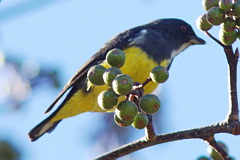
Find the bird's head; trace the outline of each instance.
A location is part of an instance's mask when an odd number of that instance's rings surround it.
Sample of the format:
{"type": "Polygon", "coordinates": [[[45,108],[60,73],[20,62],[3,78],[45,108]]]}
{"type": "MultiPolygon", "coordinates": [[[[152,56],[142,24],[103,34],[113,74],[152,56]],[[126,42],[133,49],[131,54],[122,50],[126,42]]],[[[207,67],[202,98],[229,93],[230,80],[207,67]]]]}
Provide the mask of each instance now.
{"type": "Polygon", "coordinates": [[[154,29],[164,35],[166,39],[170,40],[171,41],[177,46],[182,46],[184,43],[184,46],[187,46],[184,49],[191,45],[204,44],[206,43],[203,39],[197,36],[190,25],[184,21],[179,19],[159,19],[161,20],[157,20],[151,23],[150,27],[153,29],[154,29]]]}

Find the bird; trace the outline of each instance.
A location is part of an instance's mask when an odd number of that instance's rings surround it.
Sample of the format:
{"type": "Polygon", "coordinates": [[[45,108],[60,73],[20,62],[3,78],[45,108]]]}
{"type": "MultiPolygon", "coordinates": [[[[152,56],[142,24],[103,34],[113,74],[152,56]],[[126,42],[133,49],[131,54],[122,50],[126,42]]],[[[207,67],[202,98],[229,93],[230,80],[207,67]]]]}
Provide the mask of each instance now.
{"type": "MultiPolygon", "coordinates": [[[[143,83],[149,76],[151,69],[158,65],[163,66],[169,70],[174,59],[178,54],[190,46],[203,44],[207,43],[201,38],[196,35],[191,25],[183,20],[175,18],[162,18],[164,19],[159,19],[146,24],[135,27],[122,32],[115,36],[104,44],[76,73],[65,85],[62,90],[46,111],[47,114],[61,99],[62,101],[56,110],[52,112],[49,116],[30,131],[28,135],[31,141],[35,141],[46,133],[51,133],[62,120],[86,112],[106,112],[98,106],[97,101],[98,94],[102,91],[108,89],[107,85],[100,86],[96,86],[90,83],[87,78],[87,71],[93,66],[99,64],[109,68],[106,59],[107,52],[115,48],[122,49],[126,56],[126,60],[124,65],[121,69],[123,73],[129,75],[133,80],[135,82],[143,83]]],[[[144,95],[152,92],[157,88],[158,84],[150,81],[144,88],[144,95]]]]}

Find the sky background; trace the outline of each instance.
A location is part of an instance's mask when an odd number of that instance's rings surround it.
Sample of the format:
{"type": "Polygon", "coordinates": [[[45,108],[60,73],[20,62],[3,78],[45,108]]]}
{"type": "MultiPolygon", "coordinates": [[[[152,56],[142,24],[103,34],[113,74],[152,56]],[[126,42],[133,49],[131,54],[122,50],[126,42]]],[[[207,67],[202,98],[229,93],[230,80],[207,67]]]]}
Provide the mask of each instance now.
{"type": "MultiPolygon", "coordinates": [[[[94,1],[84,0],[49,0],[47,4],[36,0],[10,0],[12,1],[3,0],[0,4],[0,47],[3,53],[11,53],[11,55],[35,61],[43,65],[58,67],[62,74],[61,81],[65,83],[106,41],[118,33],[130,28],[147,23],[160,18],[180,18],[191,24],[197,35],[207,41],[207,45],[192,46],[179,55],[174,61],[170,70],[170,79],[154,92],[162,99],[164,104],[160,110],[164,110],[165,118],[162,132],[166,133],[176,131],[199,127],[221,121],[225,118],[228,111],[228,96],[227,63],[222,48],[202,32],[197,29],[195,22],[198,16],[204,13],[200,1],[181,1],[145,0],[123,0],[119,1],[109,0],[94,1]]],[[[73,159],[91,159],[101,154],[101,150],[94,150],[93,143],[89,143],[92,134],[103,125],[99,121],[104,114],[96,113],[87,113],[64,120],[51,134],[47,134],[33,144],[27,137],[28,131],[46,117],[43,113],[55,98],[60,90],[49,90],[46,86],[33,91],[21,112],[5,112],[0,108],[0,139],[8,138],[22,150],[24,160],[49,160],[56,159],[60,160],[73,159]]],[[[140,160],[151,159],[175,160],[177,159],[192,160],[201,155],[206,155],[207,144],[201,140],[195,139],[167,143],[144,149],[132,154],[131,160],[135,157],[140,160]]],[[[240,153],[239,149],[240,137],[226,134],[217,134],[215,139],[223,141],[228,145],[231,156],[240,159],[240,153]]],[[[144,137],[144,131],[133,130],[132,140],[144,137]]],[[[219,27],[215,27],[209,32],[218,37],[219,27]]],[[[239,40],[233,47],[239,46],[239,40]]],[[[128,158],[123,156],[123,160],[128,158]]]]}

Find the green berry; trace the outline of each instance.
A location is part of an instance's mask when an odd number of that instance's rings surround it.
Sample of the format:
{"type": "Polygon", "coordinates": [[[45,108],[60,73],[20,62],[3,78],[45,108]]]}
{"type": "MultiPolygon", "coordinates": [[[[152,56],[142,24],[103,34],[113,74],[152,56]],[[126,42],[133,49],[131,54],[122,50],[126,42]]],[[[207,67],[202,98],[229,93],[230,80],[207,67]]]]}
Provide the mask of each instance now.
{"type": "Polygon", "coordinates": [[[1,138],[0,145],[0,159],[3,160],[14,160],[23,159],[19,157],[21,157],[21,153],[15,148],[15,145],[14,145],[10,142],[6,140],[2,139],[1,138]]]}
{"type": "Polygon", "coordinates": [[[125,121],[132,121],[137,114],[138,113],[138,109],[135,103],[131,101],[126,101],[128,100],[120,102],[115,110],[115,113],[120,120],[125,121]]]}
{"type": "Polygon", "coordinates": [[[132,124],[133,127],[138,129],[142,129],[146,127],[148,125],[149,121],[147,116],[145,116],[147,115],[143,113],[139,113],[135,116],[134,121],[132,124]]]}
{"type": "Polygon", "coordinates": [[[169,74],[166,68],[162,66],[158,66],[154,67],[150,73],[150,76],[153,82],[154,81],[156,83],[162,83],[166,81],[168,79],[169,75],[169,74]]]}
{"type": "Polygon", "coordinates": [[[224,20],[223,25],[223,30],[227,32],[231,32],[231,31],[235,30],[236,26],[236,22],[233,18],[229,17],[228,17],[224,20]]]}
{"type": "Polygon", "coordinates": [[[234,43],[235,42],[237,38],[237,34],[236,30],[235,30],[231,32],[227,32],[222,29],[220,29],[219,34],[219,38],[222,43],[226,45],[230,45],[234,43]]]}
{"type": "Polygon", "coordinates": [[[160,108],[160,105],[161,103],[159,99],[156,95],[152,94],[147,94],[143,96],[142,96],[140,100],[140,107],[142,110],[144,112],[148,114],[152,114],[157,112],[160,108]]]}
{"type": "Polygon", "coordinates": [[[102,109],[107,110],[112,109],[116,104],[117,106],[118,100],[118,96],[114,91],[108,90],[104,90],[106,91],[102,91],[98,96],[98,104],[102,109]]]}
{"type": "Polygon", "coordinates": [[[129,93],[132,89],[133,85],[133,82],[130,76],[123,74],[121,74],[117,76],[116,77],[113,81],[112,84],[113,89],[115,92],[116,93],[120,95],[125,95],[129,93]]]}
{"type": "Polygon", "coordinates": [[[233,11],[232,11],[234,15],[238,18],[240,18],[240,1],[235,1],[233,5],[233,11]]]}
{"type": "Polygon", "coordinates": [[[204,15],[199,16],[197,20],[196,19],[196,24],[198,28],[199,29],[203,31],[207,31],[211,29],[212,28],[212,24],[209,23],[206,18],[206,14],[202,14],[204,15]]]}
{"type": "Polygon", "coordinates": [[[203,8],[207,11],[208,10],[213,7],[218,6],[219,0],[203,0],[202,3],[203,8]]]}
{"type": "Polygon", "coordinates": [[[107,53],[106,58],[107,62],[110,66],[117,67],[119,68],[123,66],[125,62],[125,55],[123,51],[120,49],[116,48],[111,50],[107,53]]]}
{"type": "MultiPolygon", "coordinates": [[[[216,150],[210,146],[207,148],[207,151],[212,159],[217,160],[223,160],[221,156],[217,151],[216,153],[216,150]]],[[[228,153],[228,150],[225,144],[221,142],[217,142],[219,146],[220,145],[226,153],[227,151],[228,153]]]]}
{"type": "Polygon", "coordinates": [[[111,87],[112,87],[112,82],[116,76],[122,73],[120,69],[116,67],[111,67],[109,68],[105,71],[103,75],[103,79],[105,83],[106,84],[111,87]]]}
{"type": "Polygon", "coordinates": [[[225,17],[225,13],[218,7],[213,7],[208,10],[206,15],[207,19],[208,22],[213,25],[220,25],[223,21],[225,17]]]}
{"type": "Polygon", "coordinates": [[[134,119],[130,121],[123,121],[119,118],[118,118],[116,114],[114,114],[114,120],[117,125],[121,127],[125,127],[129,126],[133,123],[134,119]]]}
{"type": "Polygon", "coordinates": [[[88,72],[87,75],[88,80],[93,84],[96,85],[103,85],[104,83],[103,79],[103,75],[106,69],[104,66],[100,65],[96,65],[92,67],[91,67],[88,72]]]}
{"type": "Polygon", "coordinates": [[[226,12],[230,11],[233,5],[232,0],[220,0],[219,3],[219,8],[223,10],[225,12],[226,12]]]}

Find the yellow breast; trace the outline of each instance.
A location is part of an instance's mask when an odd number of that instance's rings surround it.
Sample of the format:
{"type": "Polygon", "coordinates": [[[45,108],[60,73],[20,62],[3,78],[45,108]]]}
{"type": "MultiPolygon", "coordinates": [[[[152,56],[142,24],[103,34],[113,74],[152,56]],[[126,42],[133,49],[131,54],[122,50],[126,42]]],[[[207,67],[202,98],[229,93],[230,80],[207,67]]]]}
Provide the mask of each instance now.
{"type": "MultiPolygon", "coordinates": [[[[86,92],[82,90],[78,90],[65,104],[51,121],[56,121],[65,118],[77,115],[81,113],[89,111],[96,112],[100,112],[104,111],[97,105],[97,98],[99,93],[104,90],[108,89],[108,85],[103,85],[101,86],[92,86],[91,90],[90,92],[86,92]]],[[[134,82],[138,82],[141,83],[145,81],[149,75],[151,69],[158,65],[159,65],[159,64],[147,56],[147,54],[137,47],[132,47],[125,49],[124,52],[126,56],[126,61],[124,65],[121,69],[123,73],[128,75],[132,78],[134,82]]],[[[155,82],[151,82],[145,86],[144,89],[144,94],[150,93],[153,92],[156,88],[158,84],[154,83],[155,82]]],[[[170,61],[171,60],[163,60],[160,65],[167,67],[169,65],[170,61]]],[[[103,62],[102,65],[108,68],[110,68],[109,67],[106,62],[103,62]]]]}

